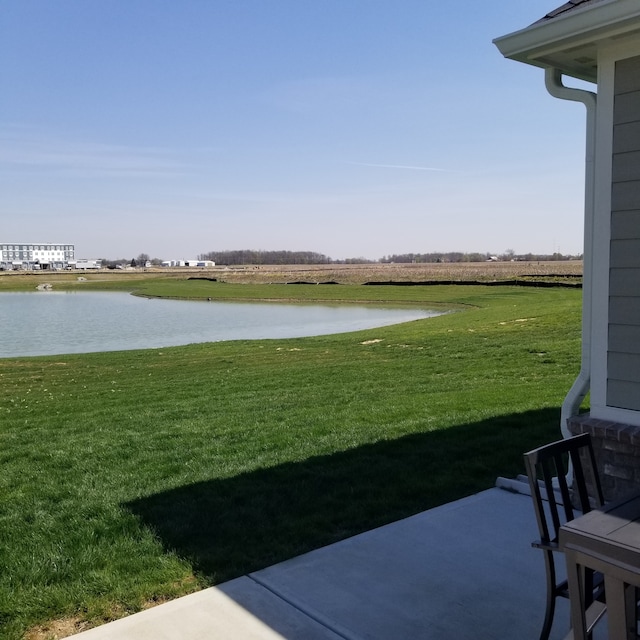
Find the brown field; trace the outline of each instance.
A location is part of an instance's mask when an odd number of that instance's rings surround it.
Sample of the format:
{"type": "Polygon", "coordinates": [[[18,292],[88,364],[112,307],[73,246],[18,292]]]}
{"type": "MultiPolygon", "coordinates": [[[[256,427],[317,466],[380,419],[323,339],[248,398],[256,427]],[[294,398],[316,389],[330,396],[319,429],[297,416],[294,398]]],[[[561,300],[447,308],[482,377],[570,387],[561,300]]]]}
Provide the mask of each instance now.
{"type": "Polygon", "coordinates": [[[552,280],[579,280],[582,274],[583,261],[563,261],[561,262],[494,262],[470,263],[389,264],[320,265],[252,266],[225,269],[220,266],[210,270],[217,272],[218,279],[230,282],[248,282],[255,283],[303,281],[314,282],[332,282],[361,284],[365,282],[413,282],[436,281],[482,282],[519,279],[552,280]]]}
{"type": "Polygon", "coordinates": [[[3,278],[19,279],[21,285],[29,286],[33,283],[69,281],[83,277],[90,281],[129,280],[163,277],[206,277],[228,282],[240,283],[333,282],[345,284],[361,284],[367,282],[487,282],[511,280],[560,281],[580,282],[583,266],[582,261],[534,262],[431,263],[427,264],[361,264],[345,265],[341,264],[321,265],[249,265],[241,267],[218,266],[210,268],[154,268],[146,269],[50,272],[46,271],[30,272],[24,271],[0,272],[0,290],[3,282],[10,283],[3,278]]]}

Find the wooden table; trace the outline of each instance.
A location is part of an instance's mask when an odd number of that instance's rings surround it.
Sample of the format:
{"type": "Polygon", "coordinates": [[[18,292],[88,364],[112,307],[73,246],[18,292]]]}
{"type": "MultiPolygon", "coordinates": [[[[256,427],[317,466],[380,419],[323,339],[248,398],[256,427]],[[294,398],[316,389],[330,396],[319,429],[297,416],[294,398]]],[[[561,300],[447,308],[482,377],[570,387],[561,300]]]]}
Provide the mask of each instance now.
{"type": "Polygon", "coordinates": [[[634,587],[640,587],[640,494],[588,513],[562,526],[559,535],[559,546],[565,552],[571,607],[571,616],[574,639],[586,639],[584,575],[584,568],[600,571],[604,575],[609,635],[609,640],[626,640],[636,637],[636,596],[634,587]]]}

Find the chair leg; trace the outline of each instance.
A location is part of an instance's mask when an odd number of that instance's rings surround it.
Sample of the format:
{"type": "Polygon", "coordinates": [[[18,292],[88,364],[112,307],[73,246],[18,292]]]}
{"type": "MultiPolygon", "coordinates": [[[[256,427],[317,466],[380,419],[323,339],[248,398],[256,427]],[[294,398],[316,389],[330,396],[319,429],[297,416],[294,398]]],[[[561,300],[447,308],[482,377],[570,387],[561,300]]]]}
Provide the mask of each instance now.
{"type": "Polygon", "coordinates": [[[540,640],[548,640],[553,622],[557,594],[556,589],[556,582],[554,558],[551,551],[544,551],[547,587],[546,592],[546,605],[545,616],[542,629],[540,635],[540,640]]]}
{"type": "Polygon", "coordinates": [[[554,616],[555,610],[555,596],[552,591],[548,591],[547,596],[546,608],[545,617],[542,629],[540,635],[540,640],[548,640],[550,634],[554,616]]]}

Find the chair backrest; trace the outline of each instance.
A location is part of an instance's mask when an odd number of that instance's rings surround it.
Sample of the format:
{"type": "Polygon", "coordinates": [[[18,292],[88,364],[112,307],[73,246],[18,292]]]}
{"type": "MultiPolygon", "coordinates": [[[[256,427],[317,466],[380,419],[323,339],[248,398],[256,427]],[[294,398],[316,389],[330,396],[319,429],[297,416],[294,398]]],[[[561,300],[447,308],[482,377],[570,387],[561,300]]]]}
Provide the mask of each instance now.
{"type": "Polygon", "coordinates": [[[590,436],[586,433],[543,446],[524,454],[525,463],[542,543],[554,546],[557,541],[560,526],[580,515],[576,510],[585,513],[604,504],[603,495],[590,436]],[[567,479],[568,472],[573,476],[573,482],[570,488],[567,479]]]}

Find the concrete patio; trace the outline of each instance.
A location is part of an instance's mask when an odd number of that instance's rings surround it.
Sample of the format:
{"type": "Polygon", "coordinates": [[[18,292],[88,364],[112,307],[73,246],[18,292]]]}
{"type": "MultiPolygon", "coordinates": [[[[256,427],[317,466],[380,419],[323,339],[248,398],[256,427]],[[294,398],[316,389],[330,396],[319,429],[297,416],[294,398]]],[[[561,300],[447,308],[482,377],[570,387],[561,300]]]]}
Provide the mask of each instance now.
{"type": "MultiPolygon", "coordinates": [[[[537,640],[544,611],[545,586],[542,553],[529,546],[537,533],[530,497],[497,487],[362,534],[265,569],[74,636],[80,640],[215,640],[220,639],[363,640],[421,639],[428,640],[537,640]]],[[[568,630],[568,603],[562,600],[558,604],[551,640],[563,638],[568,630]]]]}

